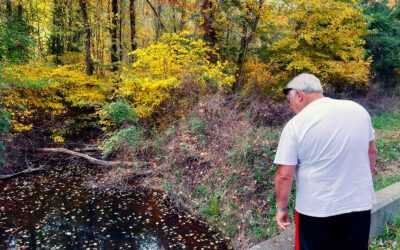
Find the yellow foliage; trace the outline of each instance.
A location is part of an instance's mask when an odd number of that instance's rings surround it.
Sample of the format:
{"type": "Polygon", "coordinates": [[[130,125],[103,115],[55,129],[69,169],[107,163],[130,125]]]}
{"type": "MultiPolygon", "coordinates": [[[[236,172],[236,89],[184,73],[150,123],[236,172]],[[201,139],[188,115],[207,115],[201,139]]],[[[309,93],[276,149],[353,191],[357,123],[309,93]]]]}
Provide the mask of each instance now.
{"type": "Polygon", "coordinates": [[[244,94],[250,95],[252,92],[270,94],[273,96],[275,96],[281,92],[281,86],[277,82],[272,72],[272,66],[256,60],[250,60],[245,64],[244,73],[244,78],[245,76],[244,83],[245,81],[244,90],[244,94]]]}
{"type": "Polygon", "coordinates": [[[108,117],[107,111],[103,108],[96,112],[96,114],[100,119],[98,122],[100,126],[101,125],[103,131],[114,130],[115,130],[115,125],[108,117]]]}
{"type": "Polygon", "coordinates": [[[53,142],[64,142],[64,138],[61,136],[54,136],[51,138],[55,141],[53,142]]]}
{"type": "MultiPolygon", "coordinates": [[[[370,60],[364,58],[365,51],[362,46],[363,41],[360,37],[366,34],[366,23],[361,9],[357,7],[357,1],[353,0],[349,1],[339,1],[329,0],[325,1],[311,0],[293,0],[288,2],[293,8],[287,9],[288,22],[286,26],[286,36],[272,46],[273,62],[279,65],[281,73],[279,77],[289,76],[291,77],[302,72],[307,72],[316,74],[326,83],[340,89],[345,89],[348,84],[358,84],[359,87],[368,87],[368,81],[367,77],[369,70],[370,60]]],[[[278,25],[282,25],[281,21],[278,25]]]]}
{"type": "Polygon", "coordinates": [[[207,59],[210,53],[215,53],[205,42],[192,36],[189,32],[184,32],[177,34],[165,34],[158,43],[151,45],[146,48],[137,50],[131,53],[136,59],[130,70],[125,68],[121,83],[118,90],[118,94],[126,98],[132,102],[139,117],[147,117],[164,101],[170,97],[173,90],[177,88],[182,87],[184,83],[197,89],[202,93],[221,90],[226,86],[230,86],[234,82],[234,77],[227,73],[227,63],[218,62],[214,64],[210,63],[207,59]]]}
{"type": "Polygon", "coordinates": [[[19,132],[28,131],[32,129],[33,124],[25,125],[17,122],[16,120],[12,120],[11,127],[14,131],[19,132]]]}
{"type": "Polygon", "coordinates": [[[6,68],[0,74],[5,81],[10,83],[10,87],[2,90],[3,98],[0,103],[11,115],[13,122],[12,128],[18,132],[31,129],[33,120],[45,117],[52,117],[64,113],[71,107],[93,107],[98,108],[108,101],[110,92],[109,84],[101,81],[92,76],[88,76],[73,66],[69,65],[54,68],[39,63],[26,65],[17,65],[6,68]]]}
{"type": "MultiPolygon", "coordinates": [[[[168,101],[177,91],[183,93],[188,88],[198,94],[204,94],[221,90],[233,83],[234,77],[227,72],[227,64],[217,61],[214,65],[206,59],[213,51],[204,41],[197,39],[188,32],[177,34],[165,34],[158,43],[151,45],[144,49],[139,49],[132,53],[135,61],[130,69],[120,67],[121,81],[117,82],[107,82],[85,74],[81,55],[71,54],[63,60],[74,64],[55,67],[51,67],[41,63],[35,63],[24,65],[13,65],[0,72],[0,77],[10,84],[8,88],[2,90],[3,98],[0,103],[11,116],[13,122],[12,127],[16,133],[32,129],[32,123],[36,120],[52,119],[56,116],[64,114],[75,107],[86,108],[97,110],[97,117],[103,117],[105,112],[101,108],[109,103],[111,99],[126,99],[135,109],[138,117],[148,117],[164,102],[168,101]]],[[[53,131],[52,139],[59,142],[63,140],[65,136],[53,131]]],[[[188,98],[176,95],[174,101],[180,104],[187,102],[188,98]]],[[[106,129],[113,125],[107,120],[102,120],[102,124],[106,129]]]]}

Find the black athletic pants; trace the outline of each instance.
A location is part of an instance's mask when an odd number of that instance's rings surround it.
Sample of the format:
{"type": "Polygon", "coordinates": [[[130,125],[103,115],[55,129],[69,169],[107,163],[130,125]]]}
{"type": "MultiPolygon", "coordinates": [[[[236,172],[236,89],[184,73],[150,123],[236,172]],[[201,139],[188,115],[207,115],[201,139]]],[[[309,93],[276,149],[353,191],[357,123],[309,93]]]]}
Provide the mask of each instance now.
{"type": "Polygon", "coordinates": [[[296,250],[364,250],[368,250],[368,244],[371,216],[371,210],[366,211],[356,212],[321,218],[319,217],[313,217],[301,214],[296,211],[296,250]]]}

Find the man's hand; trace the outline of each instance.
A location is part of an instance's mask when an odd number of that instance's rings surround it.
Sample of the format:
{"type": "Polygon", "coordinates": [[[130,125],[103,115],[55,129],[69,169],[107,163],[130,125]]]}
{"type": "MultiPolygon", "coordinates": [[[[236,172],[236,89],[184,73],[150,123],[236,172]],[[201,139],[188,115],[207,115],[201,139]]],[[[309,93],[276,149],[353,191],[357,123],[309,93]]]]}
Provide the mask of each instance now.
{"type": "Polygon", "coordinates": [[[281,212],[277,211],[275,218],[279,227],[284,230],[288,230],[290,229],[286,226],[290,225],[290,222],[288,216],[288,212],[281,212]]]}

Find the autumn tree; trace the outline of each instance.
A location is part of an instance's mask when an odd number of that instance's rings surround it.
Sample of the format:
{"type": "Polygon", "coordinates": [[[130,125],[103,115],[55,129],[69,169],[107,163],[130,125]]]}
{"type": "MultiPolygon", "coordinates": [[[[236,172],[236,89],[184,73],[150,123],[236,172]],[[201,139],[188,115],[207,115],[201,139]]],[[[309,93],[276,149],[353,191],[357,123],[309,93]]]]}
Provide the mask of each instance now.
{"type": "MultiPolygon", "coordinates": [[[[168,33],[163,35],[158,42],[145,48],[136,50],[132,53],[137,59],[133,65],[132,69],[124,74],[123,80],[120,84],[119,93],[126,98],[135,106],[137,113],[140,117],[148,117],[158,109],[160,105],[173,96],[173,93],[181,93],[174,96],[172,102],[182,104],[189,101],[182,92],[193,94],[195,89],[198,92],[204,93],[222,90],[227,87],[229,88],[233,81],[232,76],[226,73],[227,64],[219,61],[214,64],[209,63],[206,56],[212,49],[202,40],[197,38],[187,31],[180,33],[168,33]]],[[[192,94],[188,97],[195,98],[192,94]]]]}
{"type": "Polygon", "coordinates": [[[242,78],[244,65],[247,52],[249,44],[253,39],[255,35],[256,30],[264,5],[264,0],[259,0],[257,1],[245,1],[244,7],[242,6],[245,16],[241,22],[242,30],[240,41],[239,53],[236,64],[237,68],[235,75],[236,79],[232,89],[234,93],[240,89],[242,78]]]}
{"type": "Polygon", "coordinates": [[[284,37],[267,49],[270,56],[268,61],[276,66],[279,75],[283,82],[302,72],[309,72],[318,75],[322,80],[330,86],[339,90],[345,90],[349,84],[358,84],[357,87],[364,87],[368,85],[368,81],[369,61],[365,59],[362,36],[366,34],[366,22],[361,10],[356,0],[344,1],[338,1],[330,0],[326,1],[310,0],[293,0],[286,2],[287,6],[282,15],[286,16],[286,24],[284,32],[284,37]]]}

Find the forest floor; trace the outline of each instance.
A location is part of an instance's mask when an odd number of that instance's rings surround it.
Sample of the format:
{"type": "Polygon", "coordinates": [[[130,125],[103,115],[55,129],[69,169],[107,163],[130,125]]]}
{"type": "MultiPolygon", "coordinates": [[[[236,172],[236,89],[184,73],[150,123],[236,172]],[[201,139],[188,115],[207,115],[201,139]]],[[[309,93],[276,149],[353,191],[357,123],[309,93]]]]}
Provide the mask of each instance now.
{"type": "MultiPolygon", "coordinates": [[[[150,174],[141,178],[140,185],[164,191],[176,206],[198,217],[224,233],[232,248],[237,249],[244,249],[281,233],[274,220],[275,209],[274,180],[276,166],[272,163],[283,124],[292,116],[287,103],[274,103],[262,98],[255,98],[248,102],[242,100],[243,106],[238,105],[234,106],[223,97],[217,95],[202,99],[189,116],[172,125],[165,131],[153,136],[129,152],[134,155],[139,163],[135,168],[114,170],[107,173],[101,184],[105,186],[124,186],[132,177],[136,178],[139,170],[152,170],[150,174]]],[[[376,143],[379,153],[374,181],[375,189],[380,189],[400,180],[400,119],[399,98],[390,98],[375,100],[365,98],[356,100],[370,111],[376,133],[376,143]]],[[[289,203],[289,213],[293,222],[295,192],[294,186],[289,203]]]]}

